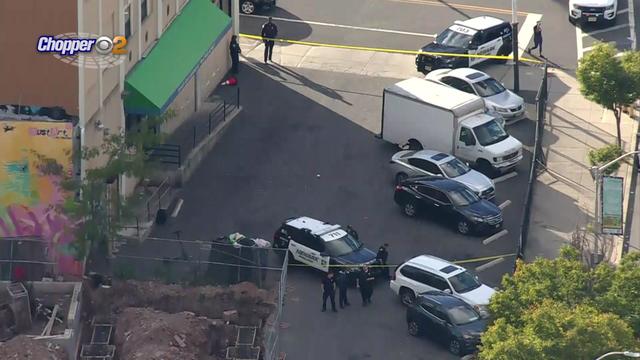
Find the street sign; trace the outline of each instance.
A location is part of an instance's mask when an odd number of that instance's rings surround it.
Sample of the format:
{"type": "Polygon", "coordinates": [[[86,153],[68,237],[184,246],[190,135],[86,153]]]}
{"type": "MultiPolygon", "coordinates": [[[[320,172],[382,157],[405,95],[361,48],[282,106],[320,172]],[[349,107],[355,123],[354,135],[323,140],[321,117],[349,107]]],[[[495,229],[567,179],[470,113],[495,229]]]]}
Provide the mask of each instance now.
{"type": "Polygon", "coordinates": [[[602,178],[601,201],[602,228],[601,231],[606,234],[623,235],[623,177],[615,177],[605,176],[602,178]]]}

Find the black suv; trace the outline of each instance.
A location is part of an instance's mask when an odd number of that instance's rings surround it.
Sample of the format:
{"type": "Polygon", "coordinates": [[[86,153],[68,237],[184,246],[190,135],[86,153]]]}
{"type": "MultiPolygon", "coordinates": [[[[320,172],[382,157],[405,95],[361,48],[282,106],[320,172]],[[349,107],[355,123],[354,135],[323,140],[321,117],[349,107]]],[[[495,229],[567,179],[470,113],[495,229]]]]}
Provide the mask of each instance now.
{"type": "MultiPolygon", "coordinates": [[[[419,50],[426,52],[456,54],[506,56],[511,53],[513,40],[511,23],[489,16],[482,16],[462,21],[458,21],[436,36],[433,42],[424,46],[419,50]]],[[[426,73],[439,68],[450,68],[471,67],[489,59],[482,57],[453,56],[430,54],[418,54],[415,61],[418,72],[426,73]]]]}
{"type": "Polygon", "coordinates": [[[276,0],[240,0],[240,11],[244,14],[248,14],[246,15],[252,14],[259,8],[266,7],[270,9],[276,6],[276,0]]]}
{"type": "Polygon", "coordinates": [[[412,217],[420,213],[428,213],[432,215],[454,223],[458,232],[462,234],[467,234],[471,232],[483,233],[496,231],[502,227],[503,223],[502,210],[492,202],[483,199],[465,185],[454,180],[438,177],[414,177],[401,182],[395,189],[394,200],[402,209],[405,215],[412,217]]]}
{"type": "Polygon", "coordinates": [[[447,345],[450,352],[458,357],[475,351],[480,342],[481,334],[487,329],[487,322],[469,305],[457,297],[440,291],[428,291],[419,295],[414,302],[407,310],[406,317],[409,334],[413,336],[419,336],[426,333],[432,336],[437,340],[447,345]]]}

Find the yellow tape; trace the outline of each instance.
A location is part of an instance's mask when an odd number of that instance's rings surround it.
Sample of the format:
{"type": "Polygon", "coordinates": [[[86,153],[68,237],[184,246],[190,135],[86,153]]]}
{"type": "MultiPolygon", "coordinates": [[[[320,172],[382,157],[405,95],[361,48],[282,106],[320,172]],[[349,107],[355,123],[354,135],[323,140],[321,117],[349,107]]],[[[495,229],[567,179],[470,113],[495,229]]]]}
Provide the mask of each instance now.
{"type": "MultiPolygon", "coordinates": [[[[452,263],[459,264],[478,262],[493,260],[500,258],[512,257],[518,255],[515,253],[508,253],[510,254],[497,255],[485,257],[467,259],[455,261],[452,261],[452,263]]],[[[331,268],[346,268],[361,267],[361,264],[351,264],[347,265],[341,264],[333,264],[328,266],[331,268]]],[[[401,264],[397,264],[377,265],[373,264],[367,266],[370,268],[391,268],[399,266],[401,264]]],[[[305,264],[289,264],[289,266],[294,267],[311,267],[311,265],[305,264]]]]}
{"type": "MultiPolygon", "coordinates": [[[[429,52],[409,50],[404,50],[384,48],[378,48],[359,46],[322,43],[314,42],[280,39],[277,38],[272,40],[279,42],[303,45],[347,49],[380,52],[406,54],[411,54],[416,55],[420,54],[440,56],[476,58],[497,59],[512,60],[513,56],[484,55],[468,54],[461,54],[438,52],[429,52]]],[[[264,40],[264,37],[241,33],[240,36],[246,38],[258,40],[264,40]]],[[[542,64],[543,62],[538,60],[526,58],[519,58],[520,61],[542,64]]]]}

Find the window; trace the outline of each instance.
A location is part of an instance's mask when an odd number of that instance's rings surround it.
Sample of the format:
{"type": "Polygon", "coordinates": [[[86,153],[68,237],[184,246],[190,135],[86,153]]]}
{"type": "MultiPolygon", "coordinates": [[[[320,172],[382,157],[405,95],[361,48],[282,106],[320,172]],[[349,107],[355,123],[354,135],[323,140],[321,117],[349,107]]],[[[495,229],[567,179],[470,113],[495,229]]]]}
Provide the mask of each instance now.
{"type": "Polygon", "coordinates": [[[416,158],[410,158],[408,161],[410,165],[411,165],[428,172],[432,174],[441,174],[441,173],[438,167],[433,163],[427,160],[416,158]]]}
{"type": "Polygon", "coordinates": [[[446,175],[450,178],[454,178],[468,173],[470,169],[467,165],[456,158],[440,165],[441,168],[446,175]]]}
{"type": "Polygon", "coordinates": [[[167,9],[166,14],[168,17],[170,13],[170,5],[167,5],[167,9]]]}
{"type": "Polygon", "coordinates": [[[468,306],[460,305],[462,306],[458,306],[451,308],[447,309],[447,312],[453,324],[458,325],[462,325],[477,321],[480,317],[478,313],[468,306]]]}
{"type": "MultiPolygon", "coordinates": [[[[441,33],[437,36],[435,41],[440,44],[451,47],[460,48],[466,48],[469,44],[471,39],[471,35],[459,32],[449,29],[447,29],[441,33]]],[[[459,28],[459,30],[463,30],[465,28],[459,28]]]]}
{"type": "Polygon", "coordinates": [[[466,271],[464,271],[450,278],[449,279],[453,288],[459,293],[463,293],[468,292],[480,287],[481,285],[476,276],[473,275],[466,271]]]}
{"type": "Polygon", "coordinates": [[[141,22],[142,22],[147,18],[148,14],[148,0],[141,0],[141,22]]]}
{"type": "Polygon", "coordinates": [[[470,129],[465,127],[461,127],[459,140],[468,146],[473,145],[475,145],[475,139],[473,134],[470,129]]]}
{"type": "Polygon", "coordinates": [[[124,16],[125,34],[125,38],[129,38],[131,34],[131,22],[130,15],[131,5],[129,5],[125,8],[124,12],[124,16]]]}
{"type": "Polygon", "coordinates": [[[474,127],[474,132],[478,138],[479,143],[484,146],[488,146],[499,142],[509,137],[509,136],[504,130],[496,121],[492,120],[481,125],[474,127]]]}
{"type": "Polygon", "coordinates": [[[478,95],[482,97],[487,97],[495,95],[506,91],[505,87],[500,83],[496,80],[492,78],[487,78],[487,79],[474,83],[473,86],[477,92],[478,95]]]}
{"type": "Polygon", "coordinates": [[[442,291],[446,289],[450,289],[449,285],[446,280],[436,275],[428,273],[425,273],[425,279],[424,283],[429,286],[442,291]]]}
{"type": "Polygon", "coordinates": [[[407,266],[402,267],[400,271],[401,274],[406,277],[412,280],[421,282],[420,279],[422,271],[410,265],[405,265],[407,266]]]}
{"type": "Polygon", "coordinates": [[[439,319],[447,321],[447,318],[445,314],[434,306],[430,304],[426,303],[424,303],[420,305],[424,310],[433,316],[439,318],[439,319]]]}
{"type": "Polygon", "coordinates": [[[443,77],[442,82],[454,88],[468,93],[475,94],[475,93],[472,87],[465,81],[457,78],[451,77],[443,77]]]}
{"type": "Polygon", "coordinates": [[[459,190],[451,191],[449,192],[449,196],[452,200],[455,205],[460,206],[467,206],[474,203],[480,201],[479,196],[474,192],[467,188],[460,188],[459,190]]]}
{"type": "Polygon", "coordinates": [[[325,242],[325,247],[328,254],[332,256],[342,256],[351,253],[360,249],[363,245],[362,243],[350,235],[348,234],[338,239],[325,242]]]}
{"type": "Polygon", "coordinates": [[[305,230],[300,230],[300,236],[296,237],[295,241],[316,251],[323,252],[324,250],[324,243],[310,232],[311,231],[305,230]]]}

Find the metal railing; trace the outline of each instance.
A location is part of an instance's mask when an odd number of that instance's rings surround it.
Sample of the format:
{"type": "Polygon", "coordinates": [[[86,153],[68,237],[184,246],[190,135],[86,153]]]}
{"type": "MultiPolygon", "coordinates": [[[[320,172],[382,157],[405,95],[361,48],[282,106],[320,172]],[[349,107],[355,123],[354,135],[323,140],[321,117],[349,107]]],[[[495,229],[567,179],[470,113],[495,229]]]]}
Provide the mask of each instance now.
{"type": "Polygon", "coordinates": [[[146,208],[147,216],[147,221],[151,221],[153,215],[154,218],[159,209],[166,209],[169,205],[170,200],[171,202],[171,193],[173,189],[169,181],[169,177],[166,177],[160,184],[147,200],[145,204],[146,208]]]}
{"type": "Polygon", "coordinates": [[[524,254],[527,243],[530,223],[531,209],[534,184],[537,178],[539,165],[544,165],[546,162],[542,149],[543,134],[546,117],[546,109],[548,97],[548,65],[545,63],[543,67],[543,74],[536,97],[536,125],[530,170],[529,173],[523,208],[524,209],[520,226],[520,233],[517,252],[517,257],[521,259],[524,258],[524,254]]]}

